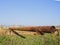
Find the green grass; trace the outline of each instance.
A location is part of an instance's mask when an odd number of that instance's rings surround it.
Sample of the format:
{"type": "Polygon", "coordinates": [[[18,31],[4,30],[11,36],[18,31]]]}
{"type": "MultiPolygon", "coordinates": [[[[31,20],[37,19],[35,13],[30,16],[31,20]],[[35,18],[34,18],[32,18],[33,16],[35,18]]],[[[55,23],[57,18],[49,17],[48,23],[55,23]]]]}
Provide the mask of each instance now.
{"type": "Polygon", "coordinates": [[[60,45],[60,36],[57,36],[49,34],[45,34],[44,36],[38,35],[24,35],[26,38],[25,39],[18,36],[9,36],[1,35],[0,38],[0,45],[60,45]]]}

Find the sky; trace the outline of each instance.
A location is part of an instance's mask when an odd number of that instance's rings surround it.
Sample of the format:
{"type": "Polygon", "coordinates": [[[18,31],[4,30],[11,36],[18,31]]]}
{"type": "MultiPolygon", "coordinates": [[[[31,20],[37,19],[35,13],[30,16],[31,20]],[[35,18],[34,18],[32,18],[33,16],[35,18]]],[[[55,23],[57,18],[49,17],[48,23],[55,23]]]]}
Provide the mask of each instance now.
{"type": "Polygon", "coordinates": [[[33,26],[40,25],[60,25],[60,0],[0,0],[0,24],[7,25],[35,25],[33,26]]]}

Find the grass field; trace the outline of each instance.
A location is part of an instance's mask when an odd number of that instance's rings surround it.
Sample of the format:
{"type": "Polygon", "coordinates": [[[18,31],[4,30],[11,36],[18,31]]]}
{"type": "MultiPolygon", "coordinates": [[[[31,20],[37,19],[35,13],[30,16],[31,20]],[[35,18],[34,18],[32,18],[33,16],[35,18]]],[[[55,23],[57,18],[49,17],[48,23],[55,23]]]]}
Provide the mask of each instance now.
{"type": "MultiPolygon", "coordinates": [[[[16,35],[7,35],[5,34],[6,30],[0,30],[0,45],[60,45],[60,35],[59,36],[57,36],[53,34],[45,34],[45,35],[31,35],[32,34],[32,32],[29,33],[28,32],[20,32],[18,31],[21,34],[23,33],[23,35],[25,38],[23,38],[16,35]],[[28,35],[26,35],[28,33],[28,35]],[[25,34],[25,35],[24,35],[25,34]]],[[[9,34],[8,31],[7,34],[9,34]]],[[[12,33],[13,34],[13,33],[12,33]]]]}
{"type": "Polygon", "coordinates": [[[45,34],[44,36],[40,35],[24,35],[25,37],[26,38],[22,38],[18,36],[11,36],[1,35],[0,38],[0,45],[60,45],[60,36],[58,36],[50,34],[45,34]]]}

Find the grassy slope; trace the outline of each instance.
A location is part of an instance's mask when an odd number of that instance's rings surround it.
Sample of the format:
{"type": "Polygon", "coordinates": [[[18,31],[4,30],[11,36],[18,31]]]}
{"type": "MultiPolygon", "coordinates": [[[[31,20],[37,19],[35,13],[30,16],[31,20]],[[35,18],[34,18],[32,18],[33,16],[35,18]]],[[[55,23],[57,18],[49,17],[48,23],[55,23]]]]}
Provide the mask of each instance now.
{"type": "Polygon", "coordinates": [[[58,45],[59,42],[59,45],[60,45],[60,36],[57,36],[49,34],[45,34],[44,36],[38,35],[25,35],[26,38],[25,39],[18,36],[6,36],[4,35],[0,36],[0,45],[58,45]]]}

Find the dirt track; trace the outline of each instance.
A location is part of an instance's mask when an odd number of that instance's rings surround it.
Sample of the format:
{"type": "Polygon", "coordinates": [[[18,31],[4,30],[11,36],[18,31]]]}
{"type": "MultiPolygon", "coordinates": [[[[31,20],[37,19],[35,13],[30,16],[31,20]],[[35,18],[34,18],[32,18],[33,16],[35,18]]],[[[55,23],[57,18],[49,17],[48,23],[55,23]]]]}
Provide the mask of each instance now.
{"type": "MultiPolygon", "coordinates": [[[[0,30],[0,35],[17,35],[15,33],[11,31],[11,34],[9,30],[0,30]]],[[[27,34],[32,35],[36,34],[36,32],[32,32],[26,31],[21,31],[15,30],[17,33],[22,35],[27,34]]],[[[60,30],[59,31],[60,33],[60,30]]]]}
{"type": "MultiPolygon", "coordinates": [[[[15,33],[11,31],[11,32],[8,30],[0,30],[0,35],[17,35],[15,33]]],[[[33,32],[25,31],[18,31],[14,30],[19,34],[23,34],[21,35],[28,34],[33,35],[37,32],[33,32]]]]}

